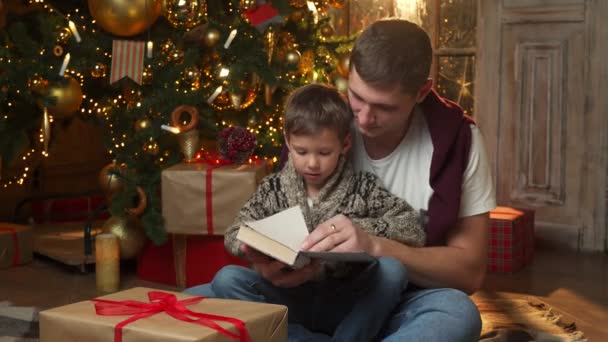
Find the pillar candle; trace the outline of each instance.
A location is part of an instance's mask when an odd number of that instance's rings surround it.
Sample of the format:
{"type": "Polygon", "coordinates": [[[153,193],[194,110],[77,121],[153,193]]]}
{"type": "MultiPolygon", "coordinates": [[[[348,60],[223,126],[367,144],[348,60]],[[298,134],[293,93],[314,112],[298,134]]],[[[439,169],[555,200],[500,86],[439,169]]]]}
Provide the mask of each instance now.
{"type": "Polygon", "coordinates": [[[96,236],[95,246],[96,278],[97,290],[103,292],[114,292],[119,289],[120,267],[119,243],[117,235],[111,234],[100,234],[96,236]]]}

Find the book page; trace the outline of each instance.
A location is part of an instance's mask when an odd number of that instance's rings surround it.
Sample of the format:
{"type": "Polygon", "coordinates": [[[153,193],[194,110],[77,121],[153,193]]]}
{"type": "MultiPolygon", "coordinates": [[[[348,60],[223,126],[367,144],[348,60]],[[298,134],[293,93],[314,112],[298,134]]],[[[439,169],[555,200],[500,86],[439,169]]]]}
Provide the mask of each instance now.
{"type": "Polygon", "coordinates": [[[298,252],[303,241],[309,233],[301,210],[299,206],[298,205],[258,221],[244,222],[247,226],[273,240],[274,240],[296,252],[298,252]]]}

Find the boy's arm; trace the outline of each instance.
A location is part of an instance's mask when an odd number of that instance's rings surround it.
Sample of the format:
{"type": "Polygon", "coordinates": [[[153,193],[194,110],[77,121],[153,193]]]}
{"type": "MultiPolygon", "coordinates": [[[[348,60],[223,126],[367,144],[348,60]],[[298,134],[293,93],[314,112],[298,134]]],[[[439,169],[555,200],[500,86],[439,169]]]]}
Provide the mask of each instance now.
{"type": "Polygon", "coordinates": [[[411,246],[422,246],[425,244],[426,236],[420,215],[404,200],[394,195],[381,185],[378,179],[375,175],[368,173],[360,174],[360,181],[368,183],[360,188],[369,189],[365,195],[366,204],[368,213],[367,217],[353,219],[353,222],[367,232],[375,236],[381,237],[401,242],[411,246]]]}

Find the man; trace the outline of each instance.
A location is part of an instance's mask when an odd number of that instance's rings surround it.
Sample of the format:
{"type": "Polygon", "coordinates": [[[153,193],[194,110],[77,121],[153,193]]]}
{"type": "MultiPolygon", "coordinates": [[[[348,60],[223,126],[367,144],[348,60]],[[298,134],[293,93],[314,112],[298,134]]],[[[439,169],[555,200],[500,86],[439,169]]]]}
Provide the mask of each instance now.
{"type": "MultiPolygon", "coordinates": [[[[355,118],[352,158],[355,168],[374,172],[392,193],[405,199],[416,209],[428,214],[426,246],[419,248],[367,234],[342,214],[321,223],[308,237],[301,248],[316,251],[365,251],[376,256],[393,256],[405,265],[412,286],[405,291],[401,302],[378,336],[382,341],[473,341],[479,337],[481,322],[477,308],[467,295],[480,288],[485,274],[489,217],[488,212],[495,207],[494,188],[481,134],[462,113],[458,106],[437,96],[428,77],[432,58],[432,50],[428,35],[418,26],[404,20],[391,19],[379,21],[369,26],[356,40],[351,57],[348,96],[355,118]]],[[[293,272],[283,272],[283,265],[264,256],[245,246],[243,250],[256,270],[266,279],[277,286],[294,287],[315,278],[320,270],[316,263],[293,272]]],[[[290,340],[315,340],[313,332],[290,331],[290,340]]]]}

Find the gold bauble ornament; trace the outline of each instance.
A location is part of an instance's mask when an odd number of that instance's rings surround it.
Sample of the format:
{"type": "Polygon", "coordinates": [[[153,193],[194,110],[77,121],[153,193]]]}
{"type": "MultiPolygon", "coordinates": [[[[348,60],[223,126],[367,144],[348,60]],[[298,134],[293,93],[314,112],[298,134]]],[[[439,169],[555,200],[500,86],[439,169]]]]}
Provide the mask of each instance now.
{"type": "Polygon", "coordinates": [[[105,64],[100,62],[97,62],[91,71],[91,76],[95,78],[102,78],[106,77],[106,72],[107,68],[105,64]]]}
{"type": "Polygon", "coordinates": [[[146,236],[137,218],[133,217],[124,217],[112,216],[104,223],[101,229],[103,233],[110,233],[116,235],[119,241],[120,255],[120,259],[130,259],[138,255],[145,245],[146,240],[146,236]]]}
{"type": "Polygon", "coordinates": [[[156,20],[160,14],[162,9],[162,0],[88,0],[88,8],[91,15],[104,30],[115,35],[124,37],[133,36],[141,33],[148,29],[156,20]]]}
{"type": "Polygon", "coordinates": [[[196,26],[205,22],[207,17],[207,0],[163,0],[163,7],[164,15],[174,28],[179,28],[183,27],[189,29],[193,28],[196,26]]]}
{"type": "Polygon", "coordinates": [[[63,45],[64,45],[68,44],[71,37],[72,37],[72,33],[70,29],[67,27],[61,27],[57,33],[57,43],[63,45]]]}
{"type": "Polygon", "coordinates": [[[320,33],[322,37],[326,38],[330,38],[334,34],[334,30],[332,26],[328,24],[324,24],[320,29],[320,33]]]}
{"type": "Polygon", "coordinates": [[[257,5],[257,1],[255,0],[240,0],[239,3],[241,11],[247,11],[252,9],[256,7],[257,5]]]}
{"type": "Polygon", "coordinates": [[[336,69],[339,74],[345,77],[348,77],[349,73],[350,54],[348,53],[342,53],[337,56],[337,58],[336,69]]]}
{"type": "Polygon", "coordinates": [[[77,112],[83,100],[83,93],[79,82],[73,78],[66,75],[63,80],[50,83],[43,91],[42,95],[46,97],[53,97],[55,100],[54,104],[48,107],[48,111],[56,118],[60,119],[69,117],[77,112]]]}
{"type": "Polygon", "coordinates": [[[291,65],[297,65],[299,62],[301,58],[301,54],[298,50],[292,49],[290,50],[288,50],[285,56],[285,58],[286,64],[291,65]]]}
{"type": "Polygon", "coordinates": [[[99,185],[101,189],[109,200],[115,193],[119,192],[123,189],[124,181],[114,172],[123,173],[124,171],[124,166],[120,166],[115,163],[110,163],[102,168],[99,173],[98,179],[99,185]]]}
{"type": "Polygon", "coordinates": [[[340,9],[344,8],[347,2],[347,0],[329,0],[329,5],[335,8],[340,9]]]}
{"type": "Polygon", "coordinates": [[[36,74],[30,79],[28,81],[27,85],[31,92],[35,94],[41,94],[45,90],[48,85],[48,81],[41,76],[36,74]]]}
{"type": "Polygon", "coordinates": [[[158,154],[159,152],[159,147],[158,143],[153,139],[155,138],[150,137],[148,141],[143,145],[142,150],[146,153],[154,156],[158,154]]]}
{"type": "Polygon", "coordinates": [[[137,132],[148,129],[152,126],[152,121],[148,118],[140,118],[142,119],[138,119],[135,123],[135,131],[137,132]]]}
{"type": "Polygon", "coordinates": [[[218,29],[214,28],[210,28],[208,29],[207,29],[204,35],[203,42],[207,47],[213,47],[219,42],[221,35],[220,31],[218,29]]]}
{"type": "Polygon", "coordinates": [[[295,8],[303,8],[307,6],[307,0],[289,0],[289,5],[295,8]]]}
{"type": "Polygon", "coordinates": [[[335,85],[337,90],[342,93],[346,93],[348,90],[348,78],[344,77],[339,74],[335,74],[333,75],[332,76],[334,85],[335,85]]]}
{"type": "Polygon", "coordinates": [[[306,10],[302,9],[296,9],[292,11],[289,16],[289,20],[295,23],[297,23],[303,20],[303,19],[306,15],[306,10]]]}

